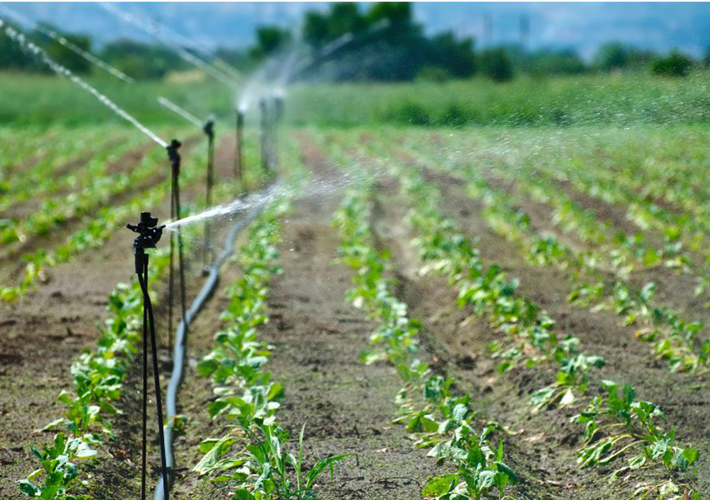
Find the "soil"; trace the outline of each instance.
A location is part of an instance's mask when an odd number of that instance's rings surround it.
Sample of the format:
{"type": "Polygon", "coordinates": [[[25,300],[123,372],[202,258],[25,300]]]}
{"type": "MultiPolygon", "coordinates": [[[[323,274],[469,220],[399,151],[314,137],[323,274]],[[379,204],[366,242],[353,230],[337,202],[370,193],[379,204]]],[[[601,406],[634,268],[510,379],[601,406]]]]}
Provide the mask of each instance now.
{"type": "MultiPolygon", "coordinates": [[[[45,175],[57,178],[70,175],[81,172],[89,163],[93,157],[102,153],[107,152],[117,147],[122,143],[121,139],[114,138],[107,141],[99,147],[81,154],[81,155],[56,166],[49,172],[45,175]]],[[[54,190],[50,193],[45,192],[39,195],[36,191],[32,193],[33,197],[13,204],[3,217],[7,218],[20,219],[31,215],[38,209],[44,200],[52,198],[57,198],[68,195],[76,186],[66,185],[58,188],[54,186],[54,190]]]]}
{"type": "MultiPolygon", "coordinates": [[[[0,428],[0,498],[15,498],[19,496],[16,482],[37,468],[36,458],[30,454],[29,444],[42,445],[49,442],[53,434],[36,431],[63,414],[64,406],[55,400],[62,389],[72,391],[71,363],[84,349],[93,349],[101,333],[96,325],[102,325],[107,315],[108,296],[118,283],[129,279],[133,263],[131,252],[133,233],[120,230],[99,249],[83,253],[69,262],[46,269],[46,281],[15,303],[0,303],[0,428]]],[[[114,475],[104,475],[100,464],[91,464],[88,479],[96,478],[108,485],[115,498],[135,498],[135,494],[122,494],[137,477],[132,471],[139,456],[138,441],[140,420],[127,416],[140,414],[139,398],[135,396],[137,377],[129,375],[123,399],[119,405],[125,413],[113,424],[119,438],[108,453],[121,460],[110,460],[119,471],[114,475]]],[[[219,172],[227,176],[226,158],[234,144],[224,141],[219,150],[224,161],[216,163],[219,172]]],[[[190,200],[201,194],[204,188],[201,184],[184,188],[183,199],[190,200]]],[[[169,214],[169,199],[159,206],[146,208],[158,214],[169,214]]],[[[97,498],[110,498],[99,494],[97,498]]]]}
{"type": "MultiPolygon", "coordinates": [[[[25,254],[34,252],[39,249],[50,251],[55,246],[64,242],[65,238],[56,238],[57,234],[69,235],[86,225],[85,216],[77,215],[69,218],[57,224],[54,230],[44,235],[34,235],[23,241],[8,245],[0,254],[0,276],[3,280],[16,281],[21,279],[25,264],[19,257],[25,254]]],[[[142,180],[130,188],[114,194],[105,202],[105,206],[115,206],[126,202],[142,191],[147,191],[165,181],[167,175],[157,170],[154,174],[142,180]]],[[[107,170],[119,168],[125,169],[127,166],[136,164],[154,147],[154,143],[147,143],[137,148],[127,152],[118,160],[108,166],[107,170]]],[[[183,144],[183,154],[189,152],[196,143],[198,136],[193,136],[183,144]]]]}
{"type": "MultiPolygon", "coordinates": [[[[316,459],[336,454],[353,454],[337,470],[332,479],[326,472],[318,482],[317,491],[320,499],[366,498],[416,499],[428,477],[445,472],[421,450],[416,450],[403,428],[391,423],[396,411],[394,399],[401,383],[393,369],[387,365],[365,366],[358,361],[360,352],[367,347],[367,339],[376,326],[344,300],[351,281],[351,271],[335,262],[339,242],[337,233],[331,225],[331,217],[341,194],[297,201],[283,228],[279,263],[284,272],[271,280],[268,300],[269,322],[261,331],[261,338],[273,346],[273,355],[266,367],[286,389],[285,401],[277,414],[278,421],[293,436],[289,446],[294,453],[301,428],[305,423],[304,454],[306,467],[310,467],[316,459]]],[[[225,427],[211,423],[205,413],[206,404],[212,397],[208,381],[200,379],[191,367],[181,393],[181,411],[191,419],[187,434],[176,442],[179,476],[173,498],[193,498],[197,495],[220,499],[226,495],[188,472],[201,457],[196,447],[204,437],[218,437],[225,427]]],[[[212,334],[220,328],[219,314],[228,304],[221,291],[210,303],[196,324],[191,356],[198,358],[211,348],[212,334]]],[[[321,179],[330,173],[319,151],[307,142],[303,150],[305,160],[321,179]]],[[[221,282],[224,287],[238,278],[239,270],[230,265],[225,271],[221,282]]]]}
{"type": "MultiPolygon", "coordinates": [[[[279,262],[284,272],[271,280],[268,301],[269,322],[261,330],[261,338],[273,346],[273,356],[266,366],[287,391],[276,419],[292,434],[291,451],[305,423],[304,452],[307,466],[328,455],[350,453],[332,478],[324,473],[316,488],[320,499],[417,499],[428,477],[450,471],[416,448],[403,427],[391,423],[397,408],[393,400],[402,383],[388,364],[362,365],[358,358],[375,326],[364,313],[344,300],[351,283],[352,271],[336,262],[339,239],[330,219],[343,193],[330,193],[326,196],[297,200],[284,222],[279,262]]],[[[395,179],[381,178],[373,220],[379,248],[391,251],[391,275],[397,279],[396,293],[423,324],[421,356],[436,372],[456,378],[455,391],[470,395],[480,423],[497,420],[504,428],[505,461],[523,478],[510,492],[516,498],[597,500],[629,497],[638,482],[662,478],[657,468],[634,473],[610,485],[607,474],[616,467],[580,470],[574,460],[583,430],[569,420],[580,408],[544,410],[533,415],[528,404],[530,393],[555,380],[554,367],[542,365],[532,370],[519,366],[504,376],[497,373],[497,363],[488,353],[489,342],[505,340],[469,310],[456,306],[456,292],[442,278],[419,276],[420,260],[410,241],[415,236],[404,220],[407,208],[395,179]]],[[[119,231],[104,247],[72,262],[51,268],[48,282],[16,304],[0,304],[0,498],[18,498],[16,482],[36,467],[27,443],[44,444],[51,435],[34,431],[63,413],[55,398],[61,389],[71,387],[70,362],[85,348],[93,348],[100,332],[92,325],[105,319],[106,298],[117,282],[126,280],[132,264],[129,252],[131,233],[119,231]]],[[[557,322],[557,332],[577,335],[586,353],[604,355],[608,364],[593,376],[634,384],[639,396],[662,406],[681,443],[700,448],[702,457],[710,453],[706,413],[710,400],[707,380],[703,376],[669,373],[663,363],[654,360],[647,346],[634,338],[634,328],[622,326],[613,312],[593,312],[567,304],[569,284],[564,273],[554,268],[531,266],[512,244],[491,231],[481,216],[482,205],[468,197],[461,182],[430,168],[425,175],[442,189],[441,207],[474,242],[485,262],[500,264],[504,271],[520,280],[519,293],[545,308],[557,322]]],[[[238,264],[226,264],[218,288],[191,329],[188,370],[179,397],[179,411],[188,417],[186,433],[175,440],[177,481],[172,498],[222,498],[227,495],[190,472],[201,456],[197,446],[203,438],[221,436],[225,423],[210,421],[204,407],[213,397],[209,382],[196,376],[195,362],[212,348],[212,335],[221,327],[219,316],[228,303],[223,289],[241,276],[238,264]]],[[[138,498],[140,453],[139,365],[130,370],[120,407],[124,414],[113,421],[118,439],[101,452],[106,459],[84,467],[89,491],[98,498],[138,498]]],[[[303,134],[297,135],[304,161],[319,178],[335,175],[323,153],[303,134]]],[[[659,274],[667,301],[689,304],[687,292],[672,274],[659,274]]],[[[215,162],[223,175],[231,176],[233,142],[222,141],[215,162]]],[[[191,260],[187,297],[191,299],[202,284],[197,261],[191,260]]],[[[544,209],[523,202],[521,207],[533,213],[536,227],[549,228],[544,209]]],[[[710,464],[702,458],[698,480],[702,491],[710,491],[710,464]]],[[[169,364],[161,348],[164,373],[161,386],[166,387],[169,364]]],[[[185,190],[184,199],[192,199],[200,192],[196,186],[185,190]]],[[[165,324],[165,305],[156,310],[159,324],[165,324]]],[[[165,283],[154,283],[153,288],[165,299],[165,283]]],[[[215,239],[222,241],[225,228],[217,228],[215,239]]],[[[149,462],[158,464],[155,445],[149,462]]],[[[700,314],[701,303],[687,306],[700,314]]],[[[167,213],[167,204],[153,209],[167,213]]],[[[151,486],[157,475],[151,470],[151,486]]]]}
{"type": "MultiPolygon", "coordinates": [[[[667,415],[669,424],[676,428],[680,443],[699,448],[702,456],[707,456],[710,449],[707,433],[706,407],[709,403],[706,376],[669,373],[664,363],[654,360],[647,346],[634,338],[634,328],[620,325],[620,320],[611,312],[592,313],[588,309],[572,307],[566,301],[570,286],[563,273],[551,267],[533,267],[508,243],[489,229],[480,215],[483,206],[467,196],[461,182],[439,172],[429,171],[428,177],[439,184],[442,191],[442,211],[454,219],[480,250],[485,263],[498,263],[510,276],[520,279],[519,292],[548,311],[557,322],[559,332],[573,334],[580,339],[585,353],[604,355],[607,364],[594,379],[609,379],[632,384],[637,390],[639,397],[659,404],[667,415]]],[[[567,410],[554,410],[532,415],[526,407],[527,394],[553,380],[553,373],[545,370],[518,370],[490,385],[484,385],[484,394],[480,403],[490,417],[514,429],[523,430],[530,441],[522,450],[537,453],[529,457],[549,484],[560,485],[557,494],[574,498],[612,498],[619,494],[618,485],[610,486],[606,476],[609,470],[579,471],[574,462],[574,452],[582,432],[567,420],[574,412],[567,410]]],[[[486,357],[486,344],[495,338],[480,321],[470,321],[464,314],[459,323],[454,319],[448,319],[434,327],[455,365],[461,366],[461,358],[475,367],[473,377],[460,370],[453,372],[472,383],[495,379],[489,362],[481,359],[486,357]],[[446,335],[447,329],[455,332],[446,335]]],[[[710,490],[710,467],[702,461],[698,478],[701,491],[710,490]]],[[[681,303],[686,298],[687,290],[669,288],[663,293],[681,303]]],[[[632,481],[651,478],[640,476],[631,477],[621,488],[626,492],[634,491],[632,481]]],[[[437,294],[426,288],[424,292],[412,292],[413,296],[426,296],[428,305],[437,294]]],[[[399,206],[393,193],[387,193],[387,207],[399,206]]],[[[438,317],[444,314],[434,308],[422,315],[438,317]]],[[[392,215],[388,227],[401,220],[403,213],[392,215]]],[[[401,247],[392,254],[402,256],[412,254],[401,247]]],[[[423,282],[410,271],[410,279],[423,282]]],[[[411,256],[407,260],[412,270],[411,256]]]]}

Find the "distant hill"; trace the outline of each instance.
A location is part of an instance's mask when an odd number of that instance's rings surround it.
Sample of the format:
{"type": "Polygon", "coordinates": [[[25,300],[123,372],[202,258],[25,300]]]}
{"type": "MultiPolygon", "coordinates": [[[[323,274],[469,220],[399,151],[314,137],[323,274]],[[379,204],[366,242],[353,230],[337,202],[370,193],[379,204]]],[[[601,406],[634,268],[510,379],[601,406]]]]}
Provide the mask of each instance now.
{"type": "MultiPolygon", "coordinates": [[[[704,3],[416,3],[415,14],[430,33],[452,28],[456,33],[474,35],[479,44],[515,43],[523,41],[530,47],[569,47],[578,50],[588,58],[600,44],[612,40],[627,42],[639,47],[663,51],[677,48],[695,55],[701,55],[710,43],[710,4],[704,3]],[[521,25],[529,25],[526,36],[521,25]]],[[[255,27],[260,24],[294,25],[299,22],[305,9],[325,9],[325,3],[129,3],[117,5],[126,11],[149,16],[208,47],[220,45],[243,46],[252,42],[255,27]]],[[[34,19],[49,21],[65,30],[86,32],[102,43],[120,37],[144,39],[145,35],[113,17],[96,4],[64,3],[5,4],[34,19]]]]}

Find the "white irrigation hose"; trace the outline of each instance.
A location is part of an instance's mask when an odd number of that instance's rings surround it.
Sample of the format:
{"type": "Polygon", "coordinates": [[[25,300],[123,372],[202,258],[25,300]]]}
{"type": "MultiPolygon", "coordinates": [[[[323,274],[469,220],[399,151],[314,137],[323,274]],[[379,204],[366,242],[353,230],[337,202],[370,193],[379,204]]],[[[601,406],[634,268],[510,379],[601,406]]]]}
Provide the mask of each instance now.
{"type": "MultiPolygon", "coordinates": [[[[219,280],[219,269],[226,259],[233,253],[236,238],[240,232],[260,214],[266,204],[259,204],[251,210],[247,216],[235,224],[230,230],[227,236],[225,249],[217,258],[210,268],[208,277],[199,293],[192,303],[186,315],[186,322],[188,327],[197,315],[204,304],[213,293],[219,280]]],[[[166,402],[167,410],[166,420],[169,421],[177,415],[176,407],[178,391],[183,378],[187,343],[185,334],[186,330],[185,326],[181,320],[175,334],[175,342],[173,354],[174,365],[167,391],[167,398],[166,402]]],[[[166,454],[166,465],[168,469],[168,491],[175,479],[174,470],[174,459],[172,450],[173,434],[172,425],[164,425],[165,432],[164,434],[166,454]]],[[[162,500],[164,496],[164,486],[162,475],[155,489],[154,500],[162,500]]]]}

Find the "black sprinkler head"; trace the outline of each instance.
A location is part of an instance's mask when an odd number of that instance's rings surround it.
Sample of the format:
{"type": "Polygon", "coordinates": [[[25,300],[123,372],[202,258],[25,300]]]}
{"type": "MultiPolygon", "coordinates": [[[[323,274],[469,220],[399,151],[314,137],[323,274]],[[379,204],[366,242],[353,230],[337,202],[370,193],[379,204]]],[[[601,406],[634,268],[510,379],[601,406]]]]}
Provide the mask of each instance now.
{"type": "Polygon", "coordinates": [[[178,159],[179,159],[179,155],[178,150],[181,146],[182,145],[177,139],[173,139],[170,144],[166,147],[170,161],[174,161],[178,159]]]}
{"type": "Polygon", "coordinates": [[[160,239],[165,225],[157,226],[158,218],[151,216],[151,212],[142,212],[138,225],[127,224],[127,228],[136,233],[139,233],[133,244],[135,249],[142,249],[155,248],[157,243],[160,239]]]}
{"type": "Polygon", "coordinates": [[[203,131],[207,136],[212,137],[214,134],[214,125],[215,123],[213,119],[208,119],[204,125],[203,127],[203,131]]]}

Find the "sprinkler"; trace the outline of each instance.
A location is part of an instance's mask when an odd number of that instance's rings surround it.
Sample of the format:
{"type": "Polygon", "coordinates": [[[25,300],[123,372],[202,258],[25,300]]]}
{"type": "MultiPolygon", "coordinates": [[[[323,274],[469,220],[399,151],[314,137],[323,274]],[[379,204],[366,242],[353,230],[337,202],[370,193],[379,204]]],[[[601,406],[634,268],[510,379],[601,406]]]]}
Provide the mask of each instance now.
{"type": "Polygon", "coordinates": [[[274,105],[274,124],[277,125],[281,122],[284,112],[284,99],[282,93],[278,93],[273,97],[274,105]]]}
{"type": "MultiPolygon", "coordinates": [[[[203,130],[208,139],[207,175],[206,178],[206,208],[212,207],[212,189],[214,181],[214,119],[209,118],[204,125],[203,130]]],[[[211,225],[209,219],[205,220],[205,245],[203,255],[204,269],[206,273],[208,267],[211,263],[211,251],[208,247],[211,235],[211,225]]]]}
{"type": "MultiPolygon", "coordinates": [[[[147,428],[148,354],[148,332],[150,335],[157,415],[161,458],[161,473],[165,482],[168,478],[163,423],[163,417],[157,351],[157,346],[153,310],[148,288],[148,273],[149,255],[145,250],[155,248],[162,235],[165,226],[157,226],[158,219],[151,216],[150,212],[141,212],[140,221],[137,225],[127,224],[127,228],[138,234],[133,243],[135,262],[135,269],[143,296],[143,364],[142,435],[141,500],[146,500],[147,474],[147,428]]],[[[168,500],[168,491],[164,490],[164,499],[168,500]]]]}
{"type": "MultiPolygon", "coordinates": [[[[178,150],[182,144],[174,138],[166,148],[171,165],[172,176],[171,193],[171,220],[178,220],[182,218],[180,203],[179,174],[180,174],[181,158],[178,150]]],[[[173,331],[174,264],[174,233],[171,231],[170,240],[170,258],[169,291],[168,338],[168,351],[172,353],[172,337],[169,333],[173,331]]],[[[179,269],[182,317],[184,323],[186,317],[186,300],[184,270],[183,247],[181,228],[178,227],[177,232],[178,261],[179,269]]]]}
{"type": "Polygon", "coordinates": [[[244,188],[243,183],[244,162],[243,153],[243,141],[244,133],[245,113],[241,108],[237,108],[236,113],[236,135],[235,158],[235,166],[234,164],[235,176],[239,179],[242,189],[244,188]]]}
{"type": "Polygon", "coordinates": [[[270,170],[269,143],[269,126],[268,105],[266,99],[262,98],[259,102],[261,121],[260,119],[261,131],[260,143],[261,147],[261,161],[262,171],[267,174],[270,170]]]}
{"type": "Polygon", "coordinates": [[[271,124],[272,129],[271,132],[272,135],[271,140],[272,153],[270,158],[272,162],[271,169],[278,168],[278,127],[283,119],[284,111],[284,99],[282,93],[277,93],[273,98],[273,114],[271,124]]]}

